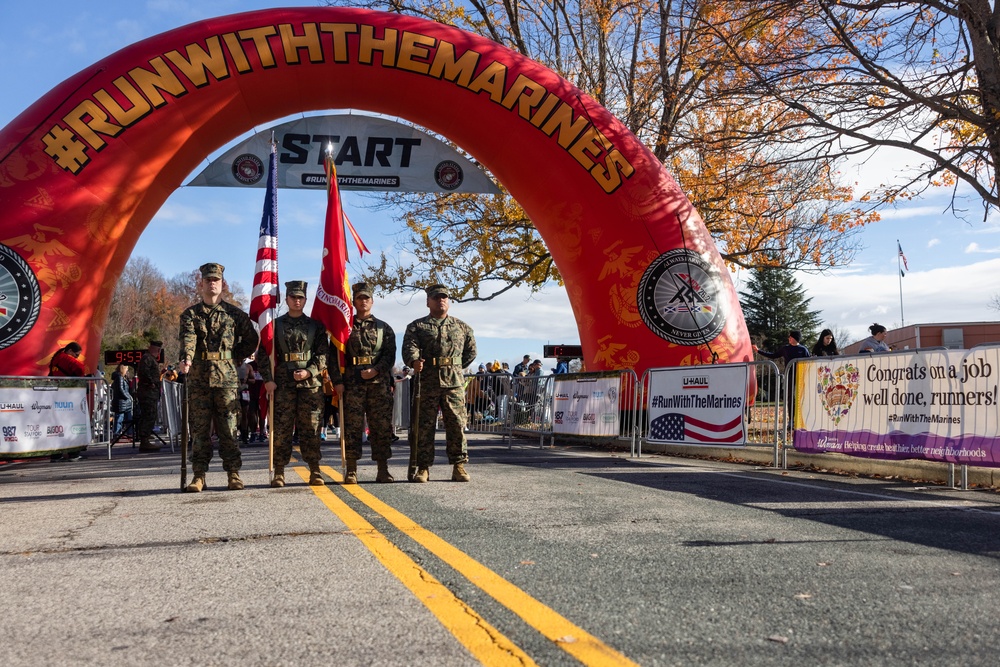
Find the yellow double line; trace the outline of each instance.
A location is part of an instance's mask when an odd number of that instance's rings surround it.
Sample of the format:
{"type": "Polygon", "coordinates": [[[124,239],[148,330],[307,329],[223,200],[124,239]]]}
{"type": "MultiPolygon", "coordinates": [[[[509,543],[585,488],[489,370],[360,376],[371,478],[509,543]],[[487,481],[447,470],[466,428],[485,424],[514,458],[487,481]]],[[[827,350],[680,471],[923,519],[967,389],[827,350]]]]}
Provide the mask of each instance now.
{"type": "MultiPolygon", "coordinates": [[[[389,571],[411,590],[452,634],[484,665],[536,665],[534,661],[516,645],[397,547],[371,524],[344,502],[329,487],[310,487],[323,503],[336,514],[389,571]]],[[[512,584],[485,566],[358,486],[352,485],[341,487],[416,542],[453,568],[544,636],[585,665],[599,666],[636,664],[512,584]]],[[[340,473],[325,465],[321,470],[337,482],[341,481],[340,473]]],[[[308,469],[296,466],[295,471],[305,482],[308,478],[308,469]]]]}

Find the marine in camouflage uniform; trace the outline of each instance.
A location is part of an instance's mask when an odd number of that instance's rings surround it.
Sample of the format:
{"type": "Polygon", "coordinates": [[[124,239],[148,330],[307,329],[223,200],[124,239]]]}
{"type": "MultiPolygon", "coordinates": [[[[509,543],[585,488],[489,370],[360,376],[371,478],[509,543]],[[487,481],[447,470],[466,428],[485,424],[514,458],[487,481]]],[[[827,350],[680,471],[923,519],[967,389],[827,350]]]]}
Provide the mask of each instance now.
{"type": "Polygon", "coordinates": [[[404,335],[402,350],[403,362],[419,373],[420,408],[417,416],[418,432],[416,459],[417,469],[411,480],[415,482],[426,482],[429,478],[429,469],[433,464],[437,413],[440,408],[445,424],[447,457],[453,468],[452,481],[470,481],[464,465],[468,461],[467,444],[464,433],[467,416],[464,399],[464,384],[463,369],[471,364],[477,355],[473,328],[449,314],[450,292],[444,285],[436,284],[426,288],[427,304],[430,314],[409,324],[404,335]]]}
{"type": "Polygon", "coordinates": [[[271,429],[274,445],[273,455],[274,475],[271,482],[272,487],[279,488],[285,486],[284,469],[291,457],[293,430],[297,436],[302,457],[311,470],[309,485],[324,486],[319,467],[321,456],[319,435],[325,403],[325,397],[322,390],[322,372],[326,367],[329,344],[326,330],[320,322],[305,315],[303,311],[308,283],[301,281],[285,282],[288,312],[274,321],[274,369],[262,344],[257,350],[256,361],[269,396],[273,402],[273,425],[271,429]]]}
{"type": "Polygon", "coordinates": [[[162,345],[162,341],[151,341],[148,348],[143,354],[136,368],[137,388],[137,396],[139,408],[138,420],[136,426],[137,434],[140,441],[139,452],[155,452],[160,450],[160,446],[150,442],[157,415],[161,389],[159,367],[158,362],[162,345]]]}
{"type": "Polygon", "coordinates": [[[206,486],[205,478],[212,455],[211,429],[214,422],[219,444],[219,453],[228,476],[228,488],[235,491],[244,488],[239,473],[242,463],[240,450],[235,438],[239,412],[237,363],[254,353],[258,344],[258,336],[248,315],[237,307],[222,300],[224,266],[215,263],[201,265],[202,282],[199,288],[203,301],[186,309],[180,316],[180,372],[186,375],[191,431],[193,439],[192,463],[193,481],[184,490],[188,492],[199,492],[206,486]]]}
{"type": "Polygon", "coordinates": [[[393,382],[392,369],[396,355],[396,341],[393,329],[386,323],[371,315],[372,289],[367,283],[358,283],[352,286],[353,301],[356,311],[350,336],[345,347],[345,369],[341,372],[336,348],[332,348],[328,366],[331,380],[344,401],[344,420],[345,455],[347,467],[345,484],[357,484],[357,461],[362,457],[362,438],[367,418],[372,459],[376,461],[378,468],[376,482],[385,483],[394,481],[386,465],[391,455],[393,399],[392,394],[393,382]]]}

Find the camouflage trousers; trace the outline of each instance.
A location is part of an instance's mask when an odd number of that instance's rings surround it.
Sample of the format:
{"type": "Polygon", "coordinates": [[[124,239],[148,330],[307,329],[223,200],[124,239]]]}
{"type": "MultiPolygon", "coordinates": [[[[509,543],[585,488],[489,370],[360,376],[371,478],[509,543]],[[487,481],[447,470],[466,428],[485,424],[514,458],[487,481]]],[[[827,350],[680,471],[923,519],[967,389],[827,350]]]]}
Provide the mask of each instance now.
{"type": "Polygon", "coordinates": [[[362,456],[362,438],[366,421],[369,429],[369,442],[373,461],[384,461],[392,457],[391,444],[393,431],[392,426],[393,401],[387,383],[354,383],[345,386],[344,410],[345,444],[345,457],[349,460],[359,460],[362,456]]]}
{"type": "Polygon", "coordinates": [[[138,400],[139,410],[138,418],[136,424],[136,432],[141,442],[147,442],[151,437],[156,420],[159,401],[159,393],[140,389],[137,396],[138,400]]]}
{"type": "Polygon", "coordinates": [[[318,464],[321,458],[319,434],[323,415],[325,397],[320,387],[310,389],[279,386],[273,393],[273,439],[274,445],[273,466],[286,466],[291,459],[293,430],[297,436],[302,459],[309,464],[318,464]]]}
{"type": "Polygon", "coordinates": [[[213,454],[211,435],[213,421],[218,437],[218,447],[224,470],[228,472],[240,471],[242,464],[241,453],[235,438],[239,408],[239,402],[235,387],[204,387],[188,385],[188,396],[190,429],[193,438],[192,461],[192,469],[195,474],[202,474],[206,473],[213,454]]]}
{"type": "MultiPolygon", "coordinates": [[[[464,391],[462,387],[450,388],[430,387],[421,385],[420,390],[420,403],[419,412],[416,416],[418,423],[418,439],[416,445],[416,464],[421,467],[429,467],[433,465],[436,432],[437,414],[440,407],[445,426],[447,459],[450,464],[464,463],[468,461],[467,442],[464,433],[467,417],[464,399],[464,391]]],[[[416,400],[414,395],[414,408],[416,400]]]]}

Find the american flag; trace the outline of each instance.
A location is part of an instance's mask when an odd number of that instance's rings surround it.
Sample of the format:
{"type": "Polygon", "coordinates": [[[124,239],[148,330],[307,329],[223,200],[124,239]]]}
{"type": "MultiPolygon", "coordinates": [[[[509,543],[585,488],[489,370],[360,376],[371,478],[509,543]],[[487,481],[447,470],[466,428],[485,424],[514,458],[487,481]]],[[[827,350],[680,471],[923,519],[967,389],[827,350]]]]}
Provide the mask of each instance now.
{"type": "Polygon", "coordinates": [[[904,253],[898,240],[897,239],[898,255],[901,260],[906,271],[909,271],[908,266],[907,259],[904,253]]]}
{"type": "Polygon", "coordinates": [[[277,194],[276,189],[277,171],[276,144],[272,141],[268,167],[268,176],[259,235],[250,311],[250,317],[256,323],[262,344],[269,357],[273,349],[274,321],[279,301],[277,247],[277,194]]]}
{"type": "Polygon", "coordinates": [[[679,413],[668,413],[655,418],[650,424],[649,440],[658,441],[708,443],[734,443],[744,439],[742,416],[738,416],[726,423],[720,424],[704,421],[679,413]]]}
{"type": "Polygon", "coordinates": [[[339,350],[342,355],[351,332],[352,322],[351,294],[346,265],[347,253],[345,226],[333,157],[328,152],[325,162],[328,184],[328,205],[326,214],[322,263],[318,290],[313,305],[311,316],[323,323],[331,338],[331,343],[339,350]]]}

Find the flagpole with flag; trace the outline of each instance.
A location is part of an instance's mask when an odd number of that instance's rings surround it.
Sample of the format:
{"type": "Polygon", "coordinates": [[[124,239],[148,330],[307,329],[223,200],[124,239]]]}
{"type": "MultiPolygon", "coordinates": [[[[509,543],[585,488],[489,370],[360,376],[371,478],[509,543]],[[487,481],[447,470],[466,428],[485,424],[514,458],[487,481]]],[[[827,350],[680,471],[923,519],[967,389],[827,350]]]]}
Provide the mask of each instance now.
{"type": "Polygon", "coordinates": [[[907,259],[901,247],[899,240],[897,238],[897,245],[898,251],[897,260],[897,264],[899,271],[900,310],[901,314],[901,328],[905,326],[905,320],[903,314],[903,303],[902,278],[905,275],[904,270],[908,271],[908,266],[907,259]]]}
{"type": "MultiPolygon", "coordinates": [[[[256,324],[262,345],[268,356],[268,361],[274,369],[274,322],[279,304],[277,216],[277,167],[276,144],[272,133],[267,182],[259,235],[250,308],[250,317],[256,324]]],[[[273,469],[273,397],[269,397],[268,406],[268,437],[269,453],[268,460],[269,482],[273,469]]]]}
{"type": "MultiPolygon", "coordinates": [[[[344,369],[344,352],[352,327],[351,294],[346,265],[348,259],[344,217],[340,198],[335,165],[330,145],[324,159],[328,189],[328,204],[326,213],[322,262],[318,289],[310,316],[323,324],[330,336],[331,342],[337,349],[340,368],[344,369]]],[[[339,406],[342,473],[346,475],[345,433],[343,397],[340,397],[339,406]]]]}

